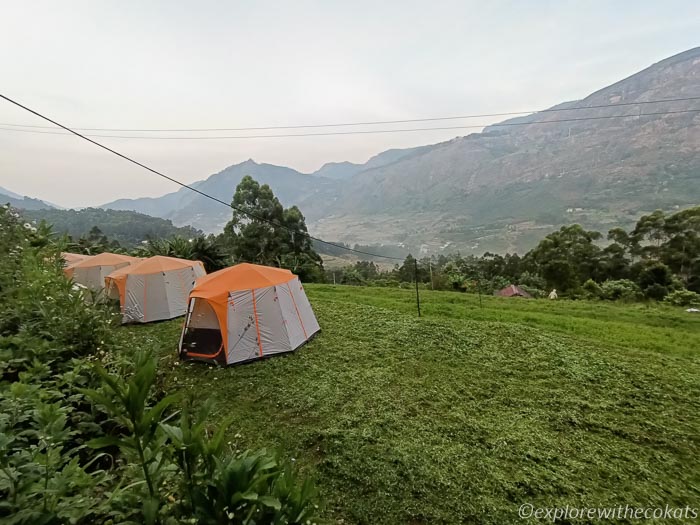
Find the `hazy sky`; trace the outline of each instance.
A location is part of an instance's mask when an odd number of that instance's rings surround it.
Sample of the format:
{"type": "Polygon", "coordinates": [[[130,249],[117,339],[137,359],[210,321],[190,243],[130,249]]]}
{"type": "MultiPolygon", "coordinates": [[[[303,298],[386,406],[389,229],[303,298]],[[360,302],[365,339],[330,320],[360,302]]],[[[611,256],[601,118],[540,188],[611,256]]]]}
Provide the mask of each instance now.
{"type": "MultiPolygon", "coordinates": [[[[401,119],[544,108],[566,100],[577,99],[671,55],[700,45],[700,1],[685,1],[435,1],[275,1],[63,1],[3,0],[0,18],[0,92],[70,126],[101,128],[227,128],[401,119]]],[[[77,138],[0,130],[0,186],[67,206],[97,205],[120,197],[156,196],[178,188],[77,138]]],[[[326,162],[346,160],[360,162],[385,149],[439,142],[474,130],[350,136],[178,141],[102,138],[103,143],[186,182],[198,180],[248,158],[311,172],[326,162]]],[[[45,125],[42,121],[0,100],[0,124],[45,125]]],[[[500,119],[482,119],[464,124],[487,123],[500,119]]]]}

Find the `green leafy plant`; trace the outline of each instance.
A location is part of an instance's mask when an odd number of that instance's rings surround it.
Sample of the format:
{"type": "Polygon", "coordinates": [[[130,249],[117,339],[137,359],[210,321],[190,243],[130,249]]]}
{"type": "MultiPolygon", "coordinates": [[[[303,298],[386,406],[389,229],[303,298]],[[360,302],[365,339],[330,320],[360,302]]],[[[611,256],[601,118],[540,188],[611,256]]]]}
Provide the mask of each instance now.
{"type": "Polygon", "coordinates": [[[101,389],[89,389],[84,392],[97,404],[103,407],[119,426],[118,435],[109,435],[93,439],[87,445],[96,448],[116,446],[140,467],[148,493],[143,502],[143,515],[146,523],[158,523],[158,512],[162,504],[158,489],[162,471],[167,462],[167,455],[164,450],[166,435],[158,430],[165,410],[176,400],[175,396],[167,396],[151,407],[149,402],[156,376],[155,361],[149,353],[138,352],[135,359],[135,371],[131,378],[127,381],[109,373],[101,367],[97,367],[97,372],[104,385],[101,389]]]}
{"type": "Polygon", "coordinates": [[[603,297],[603,291],[600,285],[592,279],[588,279],[583,285],[582,288],[585,297],[589,299],[599,299],[603,297]]]}
{"type": "Polygon", "coordinates": [[[602,297],[607,300],[632,301],[639,300],[642,296],[641,291],[638,285],[632,281],[624,279],[619,280],[612,280],[606,281],[601,285],[602,297]]]}
{"type": "MultiPolygon", "coordinates": [[[[168,518],[193,517],[198,524],[233,524],[252,525],[256,523],[287,524],[304,523],[315,514],[316,490],[310,481],[299,484],[293,472],[274,455],[262,450],[234,455],[224,450],[224,435],[230,423],[224,421],[215,432],[209,432],[208,421],[210,405],[206,403],[196,409],[191,401],[184,402],[177,425],[169,423],[175,414],[167,414],[177,397],[168,396],[155,403],[154,397],[156,376],[155,361],[149,353],[138,353],[135,361],[133,375],[127,380],[98,367],[98,373],[104,385],[101,389],[86,390],[87,395],[106,410],[117,426],[113,434],[94,439],[88,445],[95,448],[116,447],[140,469],[140,476],[147,489],[143,497],[141,516],[146,523],[159,523],[168,518]]],[[[138,493],[142,485],[136,484],[131,487],[138,493]]]]}
{"type": "Polygon", "coordinates": [[[98,515],[100,499],[93,495],[109,478],[103,470],[91,468],[99,456],[85,462],[81,461],[80,447],[74,447],[74,438],[79,431],[70,426],[71,406],[63,406],[60,402],[46,403],[38,399],[47,391],[39,386],[16,382],[3,392],[0,403],[3,416],[0,420],[0,494],[5,495],[0,504],[0,517],[5,516],[7,523],[29,524],[77,522],[98,515]]]}
{"type": "Polygon", "coordinates": [[[700,306],[700,294],[689,290],[676,290],[667,295],[664,299],[664,302],[676,306],[680,306],[684,307],[689,306],[700,306]]]}

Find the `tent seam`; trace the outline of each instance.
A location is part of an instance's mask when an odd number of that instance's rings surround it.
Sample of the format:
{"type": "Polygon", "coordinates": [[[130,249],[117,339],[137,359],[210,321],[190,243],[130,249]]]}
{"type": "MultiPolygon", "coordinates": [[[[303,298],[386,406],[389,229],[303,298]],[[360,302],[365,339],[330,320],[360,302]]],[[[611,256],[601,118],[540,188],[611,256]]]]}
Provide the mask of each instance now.
{"type": "Polygon", "coordinates": [[[303,321],[301,318],[293,293],[290,287],[289,286],[289,282],[286,283],[286,285],[290,294],[296,312],[302,328],[304,335],[305,340],[308,340],[307,332],[306,332],[303,321]]]}
{"type": "Polygon", "coordinates": [[[255,321],[259,350],[259,356],[262,357],[263,355],[262,345],[260,333],[256,304],[255,291],[254,289],[251,290],[253,302],[253,309],[255,321]]]}

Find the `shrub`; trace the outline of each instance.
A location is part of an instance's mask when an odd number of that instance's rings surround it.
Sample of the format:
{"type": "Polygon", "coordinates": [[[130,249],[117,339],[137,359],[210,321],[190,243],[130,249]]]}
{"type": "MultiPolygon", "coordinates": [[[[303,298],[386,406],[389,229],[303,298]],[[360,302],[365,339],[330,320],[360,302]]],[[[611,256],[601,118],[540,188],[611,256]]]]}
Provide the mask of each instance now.
{"type": "Polygon", "coordinates": [[[608,300],[632,301],[639,300],[642,296],[640,288],[635,282],[625,279],[619,280],[610,280],[603,282],[601,286],[602,298],[608,300]]]}
{"type": "Polygon", "coordinates": [[[536,274],[527,271],[523,272],[517,282],[525,289],[530,290],[530,289],[537,290],[547,290],[547,284],[545,279],[536,274]]]}
{"type": "Polygon", "coordinates": [[[543,298],[547,296],[548,295],[546,291],[542,289],[537,288],[527,285],[520,285],[521,288],[527,292],[534,298],[543,298]]]}
{"type": "Polygon", "coordinates": [[[305,523],[314,515],[316,491],[310,481],[299,484],[293,470],[281,464],[277,457],[263,450],[235,455],[224,450],[224,438],[228,423],[222,423],[210,438],[206,427],[209,405],[205,404],[196,411],[191,410],[191,403],[186,403],[180,414],[178,426],[168,424],[167,408],[175,401],[175,397],[155,398],[156,363],[152,356],[142,353],[137,356],[133,374],[128,380],[99,368],[99,374],[103,381],[101,388],[85,392],[109,413],[115,422],[117,433],[92,440],[88,445],[95,448],[115,446],[137,467],[138,476],[144,483],[134,487],[133,493],[141,503],[142,518],[148,524],[156,523],[166,517],[194,517],[197,523],[210,524],[305,523]]]}
{"type": "Polygon", "coordinates": [[[600,285],[596,282],[589,278],[583,285],[582,287],[585,297],[589,299],[599,299],[603,297],[603,291],[600,285]]]}
{"type": "Polygon", "coordinates": [[[508,278],[500,276],[494,276],[490,281],[486,281],[482,283],[481,293],[491,294],[495,291],[501,290],[511,284],[512,284],[508,278]]]}
{"type": "Polygon", "coordinates": [[[700,306],[700,294],[692,291],[682,289],[684,290],[677,290],[668,294],[664,299],[664,302],[676,306],[686,307],[693,306],[700,306]]]}
{"type": "Polygon", "coordinates": [[[664,299],[669,293],[669,288],[665,286],[658,283],[654,283],[644,288],[643,293],[646,298],[655,300],[660,301],[664,299]]]}
{"type": "Polygon", "coordinates": [[[398,287],[399,281],[395,279],[389,279],[381,278],[369,282],[370,286],[383,287],[398,287]]]}
{"type": "Polygon", "coordinates": [[[673,285],[673,276],[669,267],[662,263],[657,262],[644,266],[638,277],[638,281],[645,297],[657,300],[662,300],[668,294],[670,289],[673,285]]]}
{"type": "Polygon", "coordinates": [[[72,289],[72,283],[64,278],[62,271],[63,263],[57,250],[46,243],[46,231],[38,230],[21,224],[12,209],[2,208],[0,212],[0,251],[3,263],[0,268],[0,377],[15,377],[37,360],[50,364],[55,373],[72,366],[69,359],[90,354],[112,345],[112,323],[116,316],[109,310],[101,307],[86,305],[81,291],[72,289]]]}

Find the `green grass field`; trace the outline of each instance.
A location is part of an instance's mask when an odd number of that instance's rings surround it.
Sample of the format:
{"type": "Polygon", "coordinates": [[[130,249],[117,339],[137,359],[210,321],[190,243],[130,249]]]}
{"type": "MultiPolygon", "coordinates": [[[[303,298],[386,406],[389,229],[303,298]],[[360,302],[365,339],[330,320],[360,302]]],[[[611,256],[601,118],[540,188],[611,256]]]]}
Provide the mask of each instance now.
{"type": "Polygon", "coordinates": [[[516,511],[522,502],[542,506],[700,506],[700,316],[665,307],[484,297],[480,308],[478,296],[445,292],[421,292],[423,318],[416,318],[414,293],[408,290],[307,285],[307,291],[323,331],[296,353],[236,367],[220,368],[177,361],[176,348],[182,320],[124,329],[132,347],[154,348],[159,356],[166,392],[185,392],[214,400],[217,418],[233,417],[230,438],[233,448],[275,447],[316,480],[323,500],[322,517],[333,523],[511,523],[519,521],[516,511]]]}

